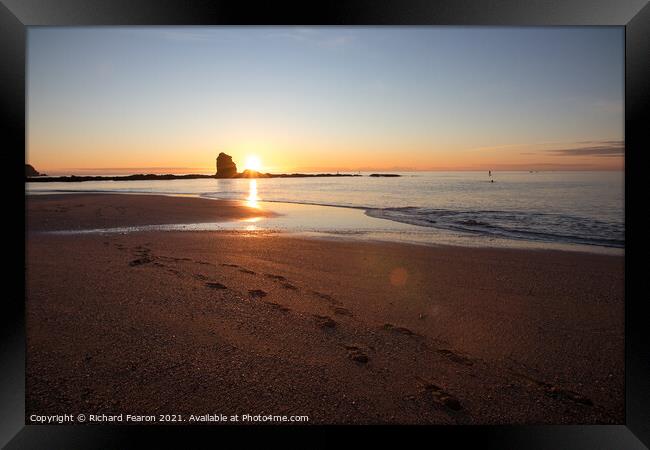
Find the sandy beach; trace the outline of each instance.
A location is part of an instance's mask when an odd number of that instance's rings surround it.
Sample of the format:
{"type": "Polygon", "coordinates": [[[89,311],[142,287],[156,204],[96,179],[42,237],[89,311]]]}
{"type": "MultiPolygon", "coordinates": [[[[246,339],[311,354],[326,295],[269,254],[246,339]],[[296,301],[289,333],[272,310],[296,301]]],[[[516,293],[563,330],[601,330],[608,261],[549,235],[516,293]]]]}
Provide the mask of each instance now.
{"type": "Polygon", "coordinates": [[[29,195],[26,200],[27,415],[64,413],[201,414],[280,414],[309,416],[309,424],[497,424],[624,423],[624,260],[622,256],[555,251],[422,246],[392,243],[313,239],[275,233],[173,231],[59,235],[48,231],[247,219],[261,213],[239,203],[194,198],[135,195],[29,195]]]}

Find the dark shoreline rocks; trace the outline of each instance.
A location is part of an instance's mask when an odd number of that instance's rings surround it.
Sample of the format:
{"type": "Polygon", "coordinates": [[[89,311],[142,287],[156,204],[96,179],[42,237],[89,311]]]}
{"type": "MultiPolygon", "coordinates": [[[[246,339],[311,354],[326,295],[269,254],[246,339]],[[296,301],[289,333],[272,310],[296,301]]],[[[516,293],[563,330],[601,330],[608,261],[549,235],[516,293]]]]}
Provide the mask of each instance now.
{"type": "MultiPolygon", "coordinates": [[[[247,169],[241,172],[237,172],[237,167],[230,155],[221,152],[216,159],[216,171],[215,175],[195,174],[178,175],[172,174],[135,174],[123,176],[80,176],[72,175],[68,176],[48,177],[43,174],[39,174],[31,165],[26,164],[26,182],[72,182],[95,181],[128,181],[151,180],[198,179],[207,179],[212,178],[216,179],[239,178],[296,178],[319,177],[351,177],[362,176],[359,174],[322,173],[314,174],[294,173],[288,174],[278,174],[264,173],[249,169],[247,169]]],[[[371,174],[370,177],[396,177],[401,175],[393,174],[371,174]]]]}
{"type": "Polygon", "coordinates": [[[26,177],[37,177],[46,176],[46,174],[42,174],[37,171],[33,166],[29,164],[25,164],[25,169],[26,177]]]}
{"type": "MultiPolygon", "coordinates": [[[[52,177],[44,176],[34,177],[26,176],[26,182],[72,182],[95,181],[127,181],[150,180],[200,179],[215,179],[222,178],[215,175],[193,174],[182,175],[164,174],[160,175],[154,174],[136,174],[124,176],[64,176],[52,177]]],[[[283,174],[258,173],[252,174],[239,173],[234,176],[226,178],[297,178],[320,177],[357,177],[362,175],[354,174],[331,174],[327,173],[313,174],[301,174],[303,173],[283,174]]]]}

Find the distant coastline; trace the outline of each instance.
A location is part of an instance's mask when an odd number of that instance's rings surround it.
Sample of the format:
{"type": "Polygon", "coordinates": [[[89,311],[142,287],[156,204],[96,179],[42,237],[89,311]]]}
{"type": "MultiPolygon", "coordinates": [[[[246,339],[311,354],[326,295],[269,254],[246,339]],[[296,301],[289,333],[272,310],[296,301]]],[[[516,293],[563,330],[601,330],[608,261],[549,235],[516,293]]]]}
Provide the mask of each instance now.
{"type": "MultiPolygon", "coordinates": [[[[298,178],[321,177],[356,177],[362,175],[358,173],[337,174],[327,173],[307,174],[303,173],[277,174],[265,173],[248,168],[238,173],[237,166],[230,155],[220,152],[216,160],[216,172],[214,175],[200,174],[187,174],[183,175],[167,174],[137,174],[118,176],[78,176],[77,175],[51,177],[40,173],[32,166],[28,164],[25,165],[26,175],[26,182],[72,182],[95,181],[127,181],[150,180],[199,179],[206,179],[213,178],[217,179],[246,178],[252,179],[259,178],[298,178]]],[[[374,173],[368,176],[375,177],[398,177],[401,175],[395,174],[374,173]]]]}
{"type": "MultiPolygon", "coordinates": [[[[96,181],[127,181],[150,180],[198,179],[221,179],[244,178],[298,178],[321,177],[360,177],[363,175],[357,174],[342,174],[320,173],[316,174],[294,173],[289,174],[253,174],[236,177],[220,177],[215,175],[193,174],[180,175],[168,174],[137,174],[122,176],[78,176],[74,175],[68,176],[58,176],[54,177],[50,176],[26,177],[26,182],[73,182],[96,181]]],[[[398,177],[398,174],[373,174],[369,176],[375,177],[379,176],[386,177],[398,177]]]]}

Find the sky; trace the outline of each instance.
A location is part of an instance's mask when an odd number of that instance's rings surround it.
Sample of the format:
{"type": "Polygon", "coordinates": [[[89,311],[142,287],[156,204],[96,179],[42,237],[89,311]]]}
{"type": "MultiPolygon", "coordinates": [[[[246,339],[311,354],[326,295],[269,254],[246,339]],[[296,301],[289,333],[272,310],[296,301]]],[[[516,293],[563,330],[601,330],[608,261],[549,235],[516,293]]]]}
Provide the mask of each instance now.
{"type": "Polygon", "coordinates": [[[30,27],[28,31],[27,145],[26,162],[47,174],[188,173],[214,173],[217,153],[226,152],[243,169],[247,158],[258,157],[264,172],[390,170],[623,170],[624,106],[624,29],[620,27],[552,27],[546,28],[480,27],[191,27],[30,27]]]}

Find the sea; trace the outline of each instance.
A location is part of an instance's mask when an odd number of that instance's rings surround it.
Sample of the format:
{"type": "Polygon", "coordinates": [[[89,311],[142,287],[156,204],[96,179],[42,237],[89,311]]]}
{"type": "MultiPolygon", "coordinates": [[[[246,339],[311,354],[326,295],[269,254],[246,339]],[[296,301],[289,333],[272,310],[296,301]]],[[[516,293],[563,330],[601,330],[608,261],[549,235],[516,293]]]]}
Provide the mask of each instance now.
{"type": "Polygon", "coordinates": [[[541,248],[612,253],[623,253],[625,244],[624,197],[624,171],[493,171],[490,176],[487,171],[437,172],[397,172],[401,177],[370,177],[370,172],[361,172],[355,177],[341,177],[116,181],[26,183],[26,195],[78,192],[129,193],[196,196],[211,199],[241,200],[250,206],[275,212],[275,217],[242,222],[156,226],[161,229],[242,229],[250,231],[283,231],[326,237],[373,239],[424,244],[541,248]]]}

